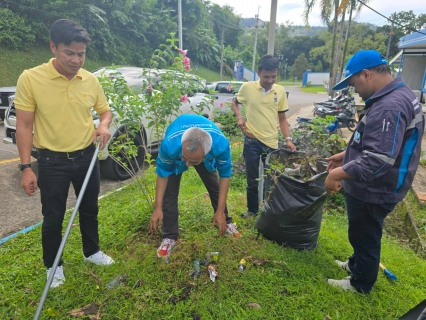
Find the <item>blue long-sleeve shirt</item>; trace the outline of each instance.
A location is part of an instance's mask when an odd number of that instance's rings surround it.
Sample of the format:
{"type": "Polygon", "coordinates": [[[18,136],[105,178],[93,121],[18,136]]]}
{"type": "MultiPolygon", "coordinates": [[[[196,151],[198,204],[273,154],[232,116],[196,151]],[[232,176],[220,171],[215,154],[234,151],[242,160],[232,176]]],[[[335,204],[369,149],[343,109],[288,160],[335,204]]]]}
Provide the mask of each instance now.
{"type": "Polygon", "coordinates": [[[420,103],[410,88],[404,84],[403,79],[399,77],[377,92],[365,102],[367,111],[362,118],[350,140],[345,154],[344,163],[342,167],[345,172],[354,178],[342,181],[344,189],[352,196],[360,200],[371,203],[395,203],[403,200],[413,181],[419,163],[421,148],[421,143],[424,131],[425,121],[420,103]]]}
{"type": "Polygon", "coordinates": [[[203,129],[211,135],[212,139],[212,146],[211,150],[205,157],[203,162],[207,170],[211,172],[217,170],[220,178],[229,178],[232,174],[232,165],[229,141],[215,124],[206,118],[202,116],[188,114],[182,115],[175,119],[166,130],[165,137],[161,144],[158,156],[156,160],[156,172],[159,177],[167,177],[172,174],[180,174],[187,170],[188,168],[182,158],[182,144],[181,140],[184,132],[191,127],[197,127],[203,129]]]}

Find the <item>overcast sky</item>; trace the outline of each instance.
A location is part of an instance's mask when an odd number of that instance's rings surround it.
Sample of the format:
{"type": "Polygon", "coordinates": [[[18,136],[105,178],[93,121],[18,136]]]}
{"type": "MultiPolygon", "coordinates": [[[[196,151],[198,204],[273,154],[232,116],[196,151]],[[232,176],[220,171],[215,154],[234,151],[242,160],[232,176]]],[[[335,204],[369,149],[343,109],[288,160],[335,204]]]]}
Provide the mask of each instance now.
{"type": "MultiPolygon", "coordinates": [[[[259,18],[265,21],[270,21],[271,0],[210,0],[210,2],[217,4],[221,6],[227,4],[235,8],[234,12],[245,18],[255,17],[260,5],[259,14],[259,18]]],[[[412,10],[416,16],[422,13],[426,14],[426,5],[424,0],[370,0],[368,6],[372,8],[387,17],[396,12],[412,10]]],[[[304,25],[302,16],[304,9],[305,0],[278,0],[277,17],[277,23],[283,24],[289,21],[296,25],[304,25]]],[[[367,22],[379,26],[386,24],[386,19],[364,6],[360,13],[353,19],[358,22],[367,22]]],[[[315,7],[309,17],[309,26],[322,26],[319,7],[315,7]]],[[[318,3],[321,1],[315,1],[318,3]]]]}

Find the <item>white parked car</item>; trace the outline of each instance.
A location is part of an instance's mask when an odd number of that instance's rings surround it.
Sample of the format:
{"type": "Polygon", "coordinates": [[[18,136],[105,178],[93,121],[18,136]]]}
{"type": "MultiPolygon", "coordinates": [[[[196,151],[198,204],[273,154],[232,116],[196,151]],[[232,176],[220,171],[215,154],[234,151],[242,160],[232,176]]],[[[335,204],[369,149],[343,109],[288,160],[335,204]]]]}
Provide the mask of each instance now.
{"type": "MultiPolygon", "coordinates": [[[[114,120],[109,129],[111,134],[111,138],[107,146],[100,153],[99,158],[101,166],[101,172],[105,177],[115,180],[124,180],[130,178],[131,174],[116,161],[111,157],[108,151],[110,146],[118,137],[127,132],[125,125],[120,123],[118,116],[115,113],[114,120]]],[[[142,118],[141,123],[140,133],[133,137],[133,142],[138,148],[138,155],[133,159],[129,160],[123,155],[115,155],[121,162],[126,163],[128,168],[132,168],[134,172],[142,165],[146,155],[144,145],[150,151],[148,152],[155,154],[158,150],[161,139],[156,138],[151,128],[149,128],[146,120],[142,118]]],[[[2,142],[9,144],[16,144],[16,111],[13,101],[15,95],[9,97],[9,106],[6,112],[4,124],[5,130],[5,137],[2,142]]],[[[193,107],[198,106],[207,100],[210,105],[202,110],[202,114],[208,116],[211,114],[213,106],[205,93],[197,93],[193,96],[188,98],[188,102],[181,105],[180,110],[180,114],[194,113],[193,107]]],[[[122,73],[128,84],[134,88],[140,90],[143,79],[137,75],[137,69],[143,70],[142,68],[130,67],[125,68],[132,68],[132,72],[128,69],[122,73]]],[[[99,123],[99,117],[94,113],[94,123],[96,127],[99,123]]],[[[36,158],[38,157],[37,149],[33,148],[32,152],[32,156],[36,158]]],[[[99,76],[101,72],[99,68],[93,73],[99,76]]],[[[205,88],[201,84],[200,89],[205,88]]],[[[175,117],[173,117],[169,120],[173,121],[175,117]]]]}

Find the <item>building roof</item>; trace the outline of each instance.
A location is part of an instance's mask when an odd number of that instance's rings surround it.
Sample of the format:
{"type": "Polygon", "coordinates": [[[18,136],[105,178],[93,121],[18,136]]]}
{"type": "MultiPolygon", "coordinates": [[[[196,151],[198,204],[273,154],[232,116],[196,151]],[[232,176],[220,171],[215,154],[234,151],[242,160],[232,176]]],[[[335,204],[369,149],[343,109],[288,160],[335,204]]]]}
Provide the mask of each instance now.
{"type": "Polygon", "coordinates": [[[398,48],[402,49],[409,48],[422,48],[426,49],[426,29],[421,29],[423,30],[419,30],[419,32],[414,32],[410,34],[400,38],[398,45],[398,48]]]}

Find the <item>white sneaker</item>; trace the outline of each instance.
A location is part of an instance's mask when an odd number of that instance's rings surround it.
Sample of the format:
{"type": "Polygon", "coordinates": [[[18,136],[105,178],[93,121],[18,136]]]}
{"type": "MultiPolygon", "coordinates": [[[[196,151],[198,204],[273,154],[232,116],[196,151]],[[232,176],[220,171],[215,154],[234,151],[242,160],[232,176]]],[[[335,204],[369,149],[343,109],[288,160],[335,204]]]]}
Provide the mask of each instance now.
{"type": "MultiPolygon", "coordinates": [[[[50,288],[55,288],[61,285],[65,282],[65,279],[62,266],[58,266],[55,271],[55,272],[50,288]]],[[[52,272],[52,267],[47,270],[47,280],[49,277],[51,270],[52,272]]]]}
{"type": "Polygon", "coordinates": [[[84,261],[90,262],[97,265],[110,265],[114,263],[114,260],[106,254],[101,251],[98,251],[98,252],[86,258],[83,254],[83,257],[84,261]]]}
{"type": "Polygon", "coordinates": [[[351,285],[349,276],[348,277],[341,280],[328,279],[327,282],[331,285],[336,287],[340,287],[341,289],[353,292],[357,292],[356,288],[351,285]]]}
{"type": "Polygon", "coordinates": [[[233,223],[228,223],[226,229],[226,233],[234,237],[241,237],[241,235],[237,229],[235,224],[233,223]]]}
{"type": "Polygon", "coordinates": [[[349,262],[348,260],[344,262],[337,260],[334,261],[343,269],[349,273],[352,274],[352,272],[349,267],[349,262]]]}

